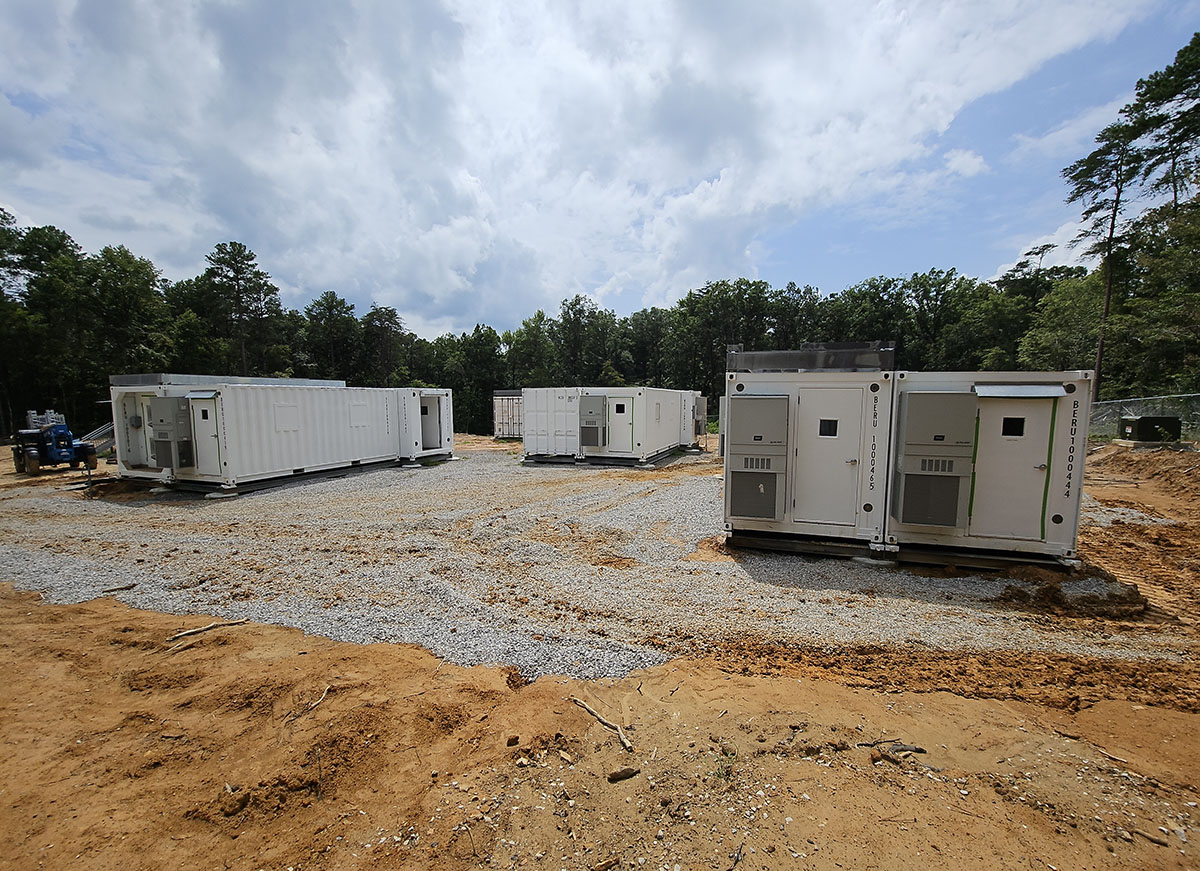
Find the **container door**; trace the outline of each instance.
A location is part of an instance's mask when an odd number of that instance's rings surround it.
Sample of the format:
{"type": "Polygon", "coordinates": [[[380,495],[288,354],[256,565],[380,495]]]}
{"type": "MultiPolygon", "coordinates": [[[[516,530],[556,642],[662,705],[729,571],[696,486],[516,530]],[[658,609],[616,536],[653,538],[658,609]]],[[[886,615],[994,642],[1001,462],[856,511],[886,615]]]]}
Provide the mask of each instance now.
{"type": "Polygon", "coordinates": [[[863,407],[863,391],[858,388],[802,388],[799,393],[794,442],[793,519],[798,522],[853,526],[856,522],[862,442],[861,426],[863,407]]]}
{"type": "Polygon", "coordinates": [[[623,396],[609,395],[607,403],[608,415],[608,450],[612,452],[632,453],[634,449],[633,428],[633,419],[634,396],[623,396]]]}
{"type": "Polygon", "coordinates": [[[980,398],[979,402],[977,452],[972,488],[969,528],[969,535],[1030,540],[1044,540],[1045,504],[1049,474],[1050,442],[1056,408],[1055,399],[980,398]]]}
{"type": "Polygon", "coordinates": [[[421,397],[420,403],[422,450],[433,450],[441,447],[442,434],[440,414],[441,408],[440,397],[436,396],[421,397]]]}
{"type": "Polygon", "coordinates": [[[190,399],[196,468],[197,475],[221,476],[222,472],[217,422],[217,399],[190,399]]]}

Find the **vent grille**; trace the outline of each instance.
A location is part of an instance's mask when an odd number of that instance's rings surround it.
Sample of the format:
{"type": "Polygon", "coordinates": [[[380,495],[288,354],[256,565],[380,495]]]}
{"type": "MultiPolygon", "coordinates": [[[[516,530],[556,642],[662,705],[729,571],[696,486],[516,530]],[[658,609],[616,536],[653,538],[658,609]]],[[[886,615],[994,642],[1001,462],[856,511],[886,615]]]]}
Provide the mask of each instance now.
{"type": "Polygon", "coordinates": [[[769,457],[743,457],[743,469],[766,470],[772,469],[772,459],[769,457]]]}
{"type": "Polygon", "coordinates": [[[950,459],[921,459],[920,466],[920,470],[924,472],[954,472],[954,460],[950,459]]]}

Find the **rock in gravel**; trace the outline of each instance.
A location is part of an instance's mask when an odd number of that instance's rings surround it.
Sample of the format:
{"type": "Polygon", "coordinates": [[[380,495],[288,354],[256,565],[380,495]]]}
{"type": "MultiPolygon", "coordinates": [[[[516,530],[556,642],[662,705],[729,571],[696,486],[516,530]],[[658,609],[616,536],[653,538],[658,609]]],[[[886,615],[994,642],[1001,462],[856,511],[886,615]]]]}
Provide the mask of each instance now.
{"type": "Polygon", "coordinates": [[[640,768],[624,767],[613,771],[607,775],[608,782],[615,783],[626,780],[640,774],[640,768]]]}

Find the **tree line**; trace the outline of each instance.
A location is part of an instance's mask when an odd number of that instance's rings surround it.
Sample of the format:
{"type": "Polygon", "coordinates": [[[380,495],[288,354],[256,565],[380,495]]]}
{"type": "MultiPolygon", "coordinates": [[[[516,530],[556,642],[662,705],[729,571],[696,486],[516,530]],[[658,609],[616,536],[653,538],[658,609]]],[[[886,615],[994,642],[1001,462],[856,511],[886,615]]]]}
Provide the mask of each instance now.
{"type": "Polygon", "coordinates": [[[397,309],[373,304],[362,314],[334,290],[326,290],[301,311],[283,307],[278,290],[251,250],[236,240],[215,245],[200,275],[172,283],[150,261],[116,245],[88,255],[66,232],[54,227],[19,227],[10,213],[0,208],[0,416],[4,434],[22,424],[25,409],[56,407],[79,432],[106,419],[109,374],[139,372],[330,378],[361,386],[440,386],[454,389],[456,426],[470,432],[491,432],[491,391],[531,386],[631,384],[701,390],[713,398],[723,391],[726,346],[741,343],[749,350],[791,349],[803,342],[895,340],[897,367],[921,370],[1069,369],[1103,367],[1100,399],[1200,391],[1200,196],[1194,195],[1200,127],[1200,38],[1198,33],[1167,68],[1137,83],[1136,101],[1096,137],[1096,150],[1065,169],[1070,201],[1083,204],[1085,218],[1079,241],[1100,259],[1095,269],[1042,265],[1052,246],[1038,246],[996,281],[980,281],[947,268],[898,277],[873,277],[830,295],[792,282],[780,289],[748,278],[711,281],[667,308],[651,307],[622,318],[583,295],[564,300],[555,314],[537,310],[516,328],[499,332],[487,325],[426,341],[409,330],[397,309]]]}

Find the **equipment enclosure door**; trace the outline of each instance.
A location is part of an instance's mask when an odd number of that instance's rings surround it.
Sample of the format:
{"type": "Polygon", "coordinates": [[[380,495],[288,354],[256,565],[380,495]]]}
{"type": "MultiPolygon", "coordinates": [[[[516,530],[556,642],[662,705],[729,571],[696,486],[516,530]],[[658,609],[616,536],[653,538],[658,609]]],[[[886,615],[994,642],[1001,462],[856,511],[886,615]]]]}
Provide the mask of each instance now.
{"type": "Polygon", "coordinates": [[[977,449],[969,535],[1030,540],[1045,540],[1044,516],[1049,470],[1050,443],[1055,405],[1054,398],[983,398],[979,399],[977,449]]]}
{"type": "Polygon", "coordinates": [[[805,388],[800,390],[793,444],[796,448],[792,494],[794,501],[793,518],[796,522],[847,525],[856,524],[862,434],[861,429],[864,394],[860,388],[805,388]]]}
{"type": "Polygon", "coordinates": [[[222,472],[217,422],[217,403],[215,399],[191,399],[190,403],[192,422],[192,428],[195,451],[196,471],[198,475],[220,476],[222,472]]]}
{"type": "Polygon", "coordinates": [[[634,449],[633,444],[633,414],[634,396],[608,395],[607,402],[609,435],[608,450],[616,452],[632,453],[634,449]]]}
{"type": "Polygon", "coordinates": [[[440,407],[440,396],[428,396],[420,398],[420,411],[422,446],[422,450],[431,450],[440,447],[442,442],[442,437],[440,407]]]}

